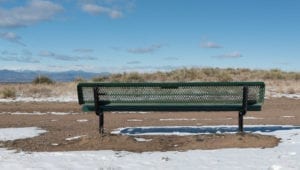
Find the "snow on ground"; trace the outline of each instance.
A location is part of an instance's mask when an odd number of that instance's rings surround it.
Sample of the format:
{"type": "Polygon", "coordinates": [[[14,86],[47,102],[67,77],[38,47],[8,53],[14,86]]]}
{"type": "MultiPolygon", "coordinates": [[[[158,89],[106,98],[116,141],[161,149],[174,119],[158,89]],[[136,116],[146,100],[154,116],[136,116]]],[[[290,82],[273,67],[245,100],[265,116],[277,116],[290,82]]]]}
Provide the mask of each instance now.
{"type": "Polygon", "coordinates": [[[81,113],[71,112],[29,112],[31,113],[27,112],[0,112],[0,116],[2,114],[19,115],[44,115],[48,114],[57,115],[64,115],[75,114],[79,114],[81,113]]]}
{"type": "Polygon", "coordinates": [[[271,98],[269,97],[274,98],[281,98],[283,97],[291,99],[300,99],[300,95],[299,93],[291,94],[281,93],[273,91],[269,92],[268,91],[267,97],[264,98],[271,98]]]}
{"type": "Polygon", "coordinates": [[[24,128],[4,128],[0,129],[0,141],[16,140],[17,139],[31,138],[36,136],[40,136],[38,135],[46,132],[46,131],[36,127],[26,127],[24,128]]]}
{"type": "Polygon", "coordinates": [[[65,140],[69,141],[74,140],[76,140],[86,136],[87,135],[79,135],[81,136],[77,136],[66,138],[65,140]]]}
{"type": "Polygon", "coordinates": [[[0,97],[0,102],[6,103],[15,102],[77,102],[78,100],[77,96],[57,96],[55,97],[23,97],[9,98],[1,99],[0,97]]]}
{"type": "Polygon", "coordinates": [[[152,139],[148,139],[137,137],[133,138],[138,142],[147,142],[152,141],[152,139]]]}
{"type": "MultiPolygon", "coordinates": [[[[32,97],[18,96],[15,98],[0,98],[0,102],[6,103],[15,102],[77,102],[78,100],[77,96],[75,95],[65,95],[63,96],[42,97],[32,97]]],[[[265,92],[267,93],[265,98],[267,99],[272,98],[281,98],[283,97],[293,99],[300,99],[300,95],[299,93],[291,94],[281,93],[273,91],[269,91],[265,92]]],[[[149,113],[147,112],[139,112],[142,113],[149,113]]],[[[113,113],[117,113],[119,112],[115,112],[113,113]]],[[[124,113],[123,111],[122,113],[124,113]]]]}
{"type": "MultiPolygon", "coordinates": [[[[17,153],[13,150],[8,150],[4,148],[0,149],[0,166],[2,170],[11,169],[17,170],[20,169],[110,169],[119,170],[128,169],[132,170],[149,169],[210,169],[208,170],[219,169],[231,170],[238,169],[250,170],[255,169],[267,169],[271,170],[280,169],[300,169],[300,126],[263,126],[259,125],[255,126],[245,126],[246,131],[270,135],[275,135],[283,140],[276,148],[267,148],[263,149],[259,148],[239,149],[240,148],[209,150],[193,150],[182,152],[177,151],[163,152],[153,152],[135,153],[124,151],[112,151],[108,150],[102,151],[88,151],[66,152],[34,152],[30,153],[22,152],[17,153]]],[[[221,133],[231,133],[237,128],[232,126],[206,126],[204,127],[198,127],[198,132],[214,132],[222,130],[221,133]]],[[[20,133],[16,130],[6,131],[8,129],[1,129],[0,136],[4,134],[13,136],[20,133]]],[[[33,128],[32,131],[36,132],[37,128],[33,128]]]]}
{"type": "Polygon", "coordinates": [[[297,116],[291,116],[285,115],[287,116],[279,116],[282,118],[295,118],[297,116]]]}
{"type": "Polygon", "coordinates": [[[166,119],[160,119],[160,121],[195,121],[198,119],[194,118],[189,119],[187,118],[170,118],[166,119]]]}
{"type": "Polygon", "coordinates": [[[75,121],[83,123],[81,122],[87,122],[89,120],[87,119],[79,119],[75,121]]]}
{"type": "Polygon", "coordinates": [[[244,116],[244,119],[255,120],[259,119],[263,119],[264,118],[254,117],[248,116],[244,116]]]}
{"type": "Polygon", "coordinates": [[[144,120],[139,119],[129,119],[126,121],[131,122],[140,122],[144,120]]]}

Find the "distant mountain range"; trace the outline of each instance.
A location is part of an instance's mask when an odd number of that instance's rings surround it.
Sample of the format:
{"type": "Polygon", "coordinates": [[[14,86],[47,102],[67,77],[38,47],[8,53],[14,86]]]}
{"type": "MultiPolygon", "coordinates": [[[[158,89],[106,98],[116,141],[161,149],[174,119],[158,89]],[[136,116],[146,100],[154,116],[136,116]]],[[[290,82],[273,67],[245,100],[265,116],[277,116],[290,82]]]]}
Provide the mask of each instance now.
{"type": "Polygon", "coordinates": [[[0,83],[11,83],[26,82],[30,82],[37,77],[41,75],[46,76],[57,82],[64,82],[75,81],[73,80],[79,77],[87,80],[96,77],[103,76],[107,76],[111,74],[107,72],[98,73],[94,73],[81,71],[72,71],[56,72],[36,71],[27,71],[29,70],[22,71],[4,70],[0,70],[0,83]]]}

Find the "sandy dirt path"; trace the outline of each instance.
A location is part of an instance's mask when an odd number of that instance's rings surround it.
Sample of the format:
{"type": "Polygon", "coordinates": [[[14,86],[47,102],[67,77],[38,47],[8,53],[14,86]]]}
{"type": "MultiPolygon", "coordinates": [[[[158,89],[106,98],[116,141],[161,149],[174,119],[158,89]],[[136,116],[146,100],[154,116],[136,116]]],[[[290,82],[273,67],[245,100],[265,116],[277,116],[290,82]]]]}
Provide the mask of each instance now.
{"type": "MultiPolygon", "coordinates": [[[[28,127],[35,126],[49,131],[35,138],[4,142],[0,142],[3,147],[8,147],[14,149],[28,151],[60,151],[83,150],[101,150],[105,149],[122,150],[138,152],[151,151],[161,151],[178,150],[182,151],[192,149],[210,149],[240,147],[256,147],[263,148],[276,146],[280,140],[272,136],[261,135],[253,133],[239,134],[218,134],[202,135],[180,136],[141,136],[138,138],[149,139],[152,141],[144,142],[137,141],[137,137],[122,135],[112,135],[108,133],[115,129],[122,127],[155,126],[191,126],[214,125],[232,125],[237,126],[237,113],[233,112],[164,112],[136,113],[126,113],[109,112],[105,113],[105,126],[107,134],[103,138],[99,135],[97,130],[98,124],[98,117],[93,113],[84,113],[80,111],[80,106],[76,103],[65,103],[45,102],[23,103],[0,103],[0,128],[15,127],[28,127]],[[20,114],[14,115],[17,113],[49,113],[42,115],[24,115],[20,114]],[[65,115],[53,115],[52,112],[57,113],[72,113],[65,115]]],[[[282,98],[276,99],[266,100],[262,111],[258,112],[248,112],[244,121],[245,125],[277,125],[300,125],[300,100],[282,98]]]]}

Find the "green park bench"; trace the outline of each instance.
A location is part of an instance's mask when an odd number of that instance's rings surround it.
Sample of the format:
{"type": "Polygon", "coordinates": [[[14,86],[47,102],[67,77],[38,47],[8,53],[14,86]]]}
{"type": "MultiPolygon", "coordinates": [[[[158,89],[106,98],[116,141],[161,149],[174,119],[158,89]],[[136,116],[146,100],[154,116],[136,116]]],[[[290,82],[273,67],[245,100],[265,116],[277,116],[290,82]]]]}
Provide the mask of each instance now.
{"type": "Polygon", "coordinates": [[[264,100],[265,86],[264,82],[183,82],[181,83],[165,82],[163,83],[79,83],[77,87],[78,99],[83,111],[95,111],[99,118],[99,133],[104,133],[103,124],[104,126],[104,111],[185,111],[238,111],[239,123],[239,132],[243,132],[243,116],[249,111],[260,111],[264,100]]]}

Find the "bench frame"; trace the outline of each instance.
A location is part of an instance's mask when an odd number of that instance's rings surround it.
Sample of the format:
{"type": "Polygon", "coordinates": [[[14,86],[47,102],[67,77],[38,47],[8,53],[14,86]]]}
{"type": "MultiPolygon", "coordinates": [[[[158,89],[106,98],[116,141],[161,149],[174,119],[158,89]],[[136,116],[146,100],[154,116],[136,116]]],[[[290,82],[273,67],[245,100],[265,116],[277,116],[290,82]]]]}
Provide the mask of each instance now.
{"type": "MultiPolygon", "coordinates": [[[[104,133],[104,111],[100,106],[99,101],[98,89],[100,88],[99,86],[95,86],[94,88],[93,86],[94,99],[94,103],[95,113],[98,115],[99,119],[99,132],[102,136],[104,133]]],[[[249,90],[248,86],[243,86],[243,91],[242,108],[238,113],[238,132],[242,132],[244,131],[243,124],[243,116],[246,115],[248,108],[248,94],[249,90]]],[[[145,109],[138,109],[133,107],[129,108],[123,108],[122,111],[126,110],[145,111],[228,111],[226,110],[219,109],[217,110],[207,110],[199,108],[200,109],[194,109],[188,110],[184,109],[182,110],[172,109],[172,107],[160,109],[149,108],[145,109]]],[[[110,109],[110,111],[113,110],[115,109],[110,109]]]]}
{"type": "Polygon", "coordinates": [[[94,111],[99,117],[99,133],[102,134],[104,133],[104,111],[175,111],[173,112],[180,111],[238,111],[238,132],[244,132],[244,123],[243,116],[246,115],[247,111],[260,111],[262,107],[264,98],[265,88],[265,84],[262,82],[210,82],[172,83],[167,82],[165,83],[79,83],[77,86],[78,98],[79,104],[84,104],[82,108],[83,111],[94,111]],[[242,88],[241,95],[241,103],[234,105],[202,105],[189,105],[189,103],[180,106],[169,104],[171,105],[158,105],[160,104],[152,105],[148,105],[146,100],[144,105],[135,104],[133,103],[130,105],[125,104],[123,105],[107,105],[100,100],[101,93],[100,92],[102,87],[139,87],[145,85],[151,87],[169,88],[173,88],[183,86],[238,86],[242,88]],[[254,102],[249,95],[249,90],[252,86],[258,86],[259,90],[256,95],[258,95],[254,102]],[[87,96],[85,96],[86,92],[85,90],[89,90],[87,96]]]}

